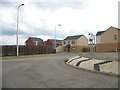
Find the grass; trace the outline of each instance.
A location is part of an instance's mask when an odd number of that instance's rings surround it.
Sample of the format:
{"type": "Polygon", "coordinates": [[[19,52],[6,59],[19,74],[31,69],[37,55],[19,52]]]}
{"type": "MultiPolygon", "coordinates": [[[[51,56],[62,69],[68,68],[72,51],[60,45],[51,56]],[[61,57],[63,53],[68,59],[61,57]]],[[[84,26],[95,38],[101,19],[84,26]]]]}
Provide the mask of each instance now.
{"type": "Polygon", "coordinates": [[[18,59],[31,58],[35,58],[44,57],[49,55],[53,55],[51,54],[40,54],[38,55],[28,55],[16,56],[8,56],[2,57],[2,60],[9,60],[14,59],[18,59]]]}

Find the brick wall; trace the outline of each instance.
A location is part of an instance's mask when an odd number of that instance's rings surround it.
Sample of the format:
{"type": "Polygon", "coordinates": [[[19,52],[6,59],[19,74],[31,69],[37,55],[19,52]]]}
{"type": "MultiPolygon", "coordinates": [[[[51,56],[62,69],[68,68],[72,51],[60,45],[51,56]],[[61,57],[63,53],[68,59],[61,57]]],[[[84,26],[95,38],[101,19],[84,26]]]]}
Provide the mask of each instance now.
{"type": "Polygon", "coordinates": [[[120,48],[119,44],[120,46],[120,43],[105,43],[103,44],[97,44],[96,47],[96,52],[115,52],[117,50],[115,49],[119,47],[120,48]]]}
{"type": "Polygon", "coordinates": [[[52,42],[48,40],[47,42],[46,40],[44,44],[47,46],[53,46],[53,43],[52,42]]]}
{"type": "Polygon", "coordinates": [[[37,45],[36,44],[36,42],[34,42],[30,39],[29,39],[25,42],[27,46],[38,46],[44,45],[44,43],[38,42],[37,45]]]}

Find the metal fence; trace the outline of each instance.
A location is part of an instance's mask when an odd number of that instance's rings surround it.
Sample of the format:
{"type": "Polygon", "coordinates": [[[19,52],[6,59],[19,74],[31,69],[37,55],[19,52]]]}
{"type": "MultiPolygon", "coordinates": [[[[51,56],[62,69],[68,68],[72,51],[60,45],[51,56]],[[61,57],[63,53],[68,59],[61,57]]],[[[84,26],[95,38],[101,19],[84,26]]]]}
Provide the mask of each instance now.
{"type": "MultiPolygon", "coordinates": [[[[55,51],[53,47],[49,46],[43,46],[45,45],[41,46],[32,46],[20,45],[19,48],[19,55],[31,55],[40,54],[44,54],[55,53],[55,51]]],[[[0,46],[0,49],[2,47],[2,56],[15,56],[16,54],[16,50],[17,52],[16,48],[17,50],[16,45],[12,45],[12,46],[0,46]]]]}

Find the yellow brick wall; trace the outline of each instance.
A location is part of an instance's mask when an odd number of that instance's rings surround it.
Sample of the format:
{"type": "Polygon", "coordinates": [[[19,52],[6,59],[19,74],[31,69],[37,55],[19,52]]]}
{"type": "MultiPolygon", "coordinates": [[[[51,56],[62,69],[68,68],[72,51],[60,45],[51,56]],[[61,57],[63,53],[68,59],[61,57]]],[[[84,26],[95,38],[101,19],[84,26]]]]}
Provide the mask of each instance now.
{"type": "Polygon", "coordinates": [[[96,47],[96,52],[115,52],[117,50],[115,49],[119,47],[120,49],[120,43],[104,43],[102,44],[97,44],[96,47]]]}

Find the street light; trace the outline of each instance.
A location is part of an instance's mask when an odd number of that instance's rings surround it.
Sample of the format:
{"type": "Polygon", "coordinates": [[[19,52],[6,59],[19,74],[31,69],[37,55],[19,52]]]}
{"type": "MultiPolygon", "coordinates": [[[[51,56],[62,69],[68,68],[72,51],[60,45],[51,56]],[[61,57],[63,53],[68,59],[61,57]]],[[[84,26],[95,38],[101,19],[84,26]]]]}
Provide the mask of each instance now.
{"type": "Polygon", "coordinates": [[[61,26],[61,24],[56,24],[55,27],[55,48],[54,46],[55,50],[56,52],[56,28],[57,26],[61,26]]]}
{"type": "Polygon", "coordinates": [[[19,51],[18,38],[18,28],[19,16],[19,8],[25,4],[22,4],[18,6],[17,11],[17,56],[19,56],[19,51]]]}

